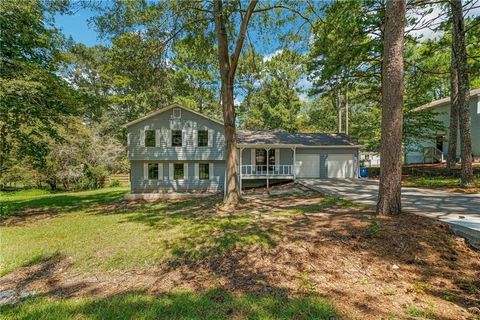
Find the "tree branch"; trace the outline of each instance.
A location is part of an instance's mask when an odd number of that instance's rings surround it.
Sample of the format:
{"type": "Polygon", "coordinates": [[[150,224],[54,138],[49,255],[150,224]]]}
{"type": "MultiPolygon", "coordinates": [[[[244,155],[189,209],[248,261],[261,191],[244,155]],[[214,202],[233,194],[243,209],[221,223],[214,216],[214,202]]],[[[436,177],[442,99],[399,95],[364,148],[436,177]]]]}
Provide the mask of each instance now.
{"type": "Polygon", "coordinates": [[[252,0],[247,8],[245,12],[245,16],[242,21],[240,28],[240,31],[235,50],[231,60],[230,68],[229,73],[229,77],[231,77],[232,79],[238,65],[238,62],[243,45],[248,25],[255,8],[259,0],[252,0]]]}

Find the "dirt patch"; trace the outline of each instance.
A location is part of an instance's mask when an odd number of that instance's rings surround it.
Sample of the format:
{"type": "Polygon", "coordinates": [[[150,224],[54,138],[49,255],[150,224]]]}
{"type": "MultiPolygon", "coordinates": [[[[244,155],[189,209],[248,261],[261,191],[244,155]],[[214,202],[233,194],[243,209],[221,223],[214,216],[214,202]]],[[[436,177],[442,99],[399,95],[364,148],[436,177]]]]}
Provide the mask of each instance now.
{"type": "MultiPolygon", "coordinates": [[[[248,213],[255,216],[254,225],[259,234],[270,237],[275,244],[267,247],[255,243],[245,247],[234,247],[228,251],[201,257],[177,256],[148,270],[117,271],[88,275],[80,273],[70,266],[74,263],[72,258],[56,255],[34,265],[25,267],[0,279],[0,291],[42,293],[55,297],[109,296],[132,290],[146,290],[154,295],[161,295],[175,289],[203,290],[220,287],[232,292],[251,292],[281,294],[294,294],[308,292],[317,292],[333,300],[344,318],[368,319],[392,316],[406,318],[418,310],[426,310],[438,319],[476,319],[473,311],[480,306],[480,254],[467,247],[462,239],[453,236],[449,228],[428,218],[406,213],[397,217],[375,217],[372,210],[347,206],[343,203],[319,197],[316,193],[306,191],[301,197],[281,196],[262,198],[245,201],[233,212],[226,212],[212,205],[203,207],[197,211],[222,216],[248,213]],[[293,210],[297,213],[289,215],[281,214],[293,210]]],[[[215,230],[218,234],[227,230],[215,230]]]]}

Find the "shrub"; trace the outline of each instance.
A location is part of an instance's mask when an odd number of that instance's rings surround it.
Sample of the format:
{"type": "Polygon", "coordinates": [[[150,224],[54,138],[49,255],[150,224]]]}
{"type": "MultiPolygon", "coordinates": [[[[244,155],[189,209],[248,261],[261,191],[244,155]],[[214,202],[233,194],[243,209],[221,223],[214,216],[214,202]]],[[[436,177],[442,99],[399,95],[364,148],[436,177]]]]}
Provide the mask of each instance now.
{"type": "Polygon", "coordinates": [[[94,165],[92,166],[87,166],[85,170],[84,175],[79,183],[79,189],[97,189],[105,187],[105,182],[108,176],[108,172],[104,166],[100,165],[94,165]]]}
{"type": "Polygon", "coordinates": [[[121,185],[120,181],[117,179],[112,179],[109,184],[108,186],[111,187],[120,187],[121,185]]]}

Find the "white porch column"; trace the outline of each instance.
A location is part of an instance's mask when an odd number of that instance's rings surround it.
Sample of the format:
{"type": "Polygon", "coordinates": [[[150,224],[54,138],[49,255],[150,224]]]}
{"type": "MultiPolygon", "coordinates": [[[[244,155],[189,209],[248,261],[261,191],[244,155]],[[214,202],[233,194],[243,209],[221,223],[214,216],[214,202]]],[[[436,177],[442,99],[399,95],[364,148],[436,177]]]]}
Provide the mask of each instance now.
{"type": "Polygon", "coordinates": [[[243,152],[244,148],[240,148],[239,162],[240,166],[239,168],[240,172],[239,177],[240,177],[239,181],[240,189],[240,194],[242,194],[242,162],[243,152]]]}
{"type": "Polygon", "coordinates": [[[265,148],[266,152],[266,159],[267,157],[266,161],[267,177],[267,191],[269,188],[269,152],[270,148],[265,148]]]}
{"type": "Polygon", "coordinates": [[[292,166],[294,181],[296,180],[295,164],[296,162],[296,147],[294,147],[292,148],[293,154],[293,162],[292,166]]]}

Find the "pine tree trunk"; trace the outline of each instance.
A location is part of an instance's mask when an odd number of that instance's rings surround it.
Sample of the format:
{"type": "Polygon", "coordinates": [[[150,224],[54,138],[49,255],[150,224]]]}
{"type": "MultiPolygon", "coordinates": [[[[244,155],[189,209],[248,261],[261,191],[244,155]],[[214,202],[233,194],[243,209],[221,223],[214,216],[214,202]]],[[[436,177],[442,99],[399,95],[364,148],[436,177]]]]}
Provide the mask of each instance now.
{"type": "Polygon", "coordinates": [[[384,49],[382,67],[382,128],[380,154],[381,158],[380,175],[379,196],[377,206],[377,214],[384,215],[388,214],[393,215],[400,214],[401,210],[401,174],[402,166],[401,162],[402,148],[403,102],[403,78],[404,64],[403,60],[405,20],[406,12],[406,1],[387,0],[386,4],[384,36],[384,49]]]}
{"type": "Polygon", "coordinates": [[[336,92],[336,96],[337,114],[338,132],[339,133],[343,132],[342,131],[342,116],[341,101],[340,90],[341,89],[337,88],[336,92]]]}
{"type": "Polygon", "coordinates": [[[452,34],[452,39],[454,55],[455,60],[454,65],[456,66],[458,78],[458,103],[459,121],[460,133],[461,155],[462,166],[461,171],[461,186],[467,186],[473,184],[472,151],[471,124],[471,119],[469,107],[469,83],[466,46],[465,37],[465,29],[462,4],[461,0],[451,0],[452,16],[453,27],[452,34]]]}
{"type": "Polygon", "coordinates": [[[347,82],[345,90],[345,103],[344,101],[345,107],[345,132],[348,136],[349,130],[349,98],[348,93],[349,87],[347,82]]]}
{"type": "Polygon", "coordinates": [[[447,161],[446,165],[448,169],[452,169],[456,163],[457,138],[458,132],[458,125],[459,117],[458,113],[459,109],[458,102],[458,79],[457,68],[455,64],[456,59],[454,55],[453,44],[452,45],[451,59],[450,74],[450,86],[451,90],[450,95],[451,99],[450,116],[448,147],[447,161]]]}
{"type": "Polygon", "coordinates": [[[239,182],[237,176],[238,174],[236,137],[235,120],[234,100],[233,95],[233,79],[228,79],[224,85],[222,85],[222,99],[224,122],[224,131],[226,143],[226,174],[227,174],[225,187],[227,188],[226,196],[224,200],[224,204],[233,206],[239,203],[240,197],[239,182]]]}

